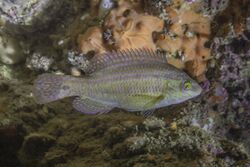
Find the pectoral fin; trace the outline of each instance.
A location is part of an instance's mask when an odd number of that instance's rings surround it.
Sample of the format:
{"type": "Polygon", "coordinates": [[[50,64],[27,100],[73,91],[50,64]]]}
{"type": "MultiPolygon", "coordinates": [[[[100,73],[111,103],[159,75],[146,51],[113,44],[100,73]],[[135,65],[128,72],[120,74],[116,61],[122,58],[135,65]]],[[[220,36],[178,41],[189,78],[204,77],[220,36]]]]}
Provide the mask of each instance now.
{"type": "Polygon", "coordinates": [[[160,101],[164,99],[164,97],[163,95],[155,96],[140,94],[135,94],[137,95],[133,95],[124,99],[121,105],[122,108],[128,108],[134,111],[145,111],[147,110],[154,109],[155,105],[160,102],[160,101]]]}
{"type": "Polygon", "coordinates": [[[153,99],[146,104],[145,103],[144,109],[145,110],[141,111],[141,115],[145,116],[143,117],[148,117],[152,116],[155,110],[155,108],[154,108],[156,104],[157,104],[164,99],[164,96],[162,95],[159,96],[153,99]]]}
{"type": "Polygon", "coordinates": [[[109,112],[113,107],[113,106],[108,105],[100,103],[101,102],[97,102],[87,98],[81,99],[83,98],[78,97],[74,99],[73,103],[73,107],[77,110],[86,114],[101,114],[109,112]]]}
{"type": "Polygon", "coordinates": [[[152,98],[152,100],[151,100],[147,103],[144,105],[143,109],[146,110],[153,108],[154,106],[164,99],[164,96],[163,95],[159,95],[159,96],[152,98]]]}

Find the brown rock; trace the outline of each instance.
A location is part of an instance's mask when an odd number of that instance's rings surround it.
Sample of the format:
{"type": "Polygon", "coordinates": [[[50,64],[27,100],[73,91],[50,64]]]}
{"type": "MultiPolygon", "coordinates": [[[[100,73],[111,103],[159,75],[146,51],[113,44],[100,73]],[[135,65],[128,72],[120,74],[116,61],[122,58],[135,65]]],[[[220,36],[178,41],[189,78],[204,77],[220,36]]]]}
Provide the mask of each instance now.
{"type": "Polygon", "coordinates": [[[42,134],[34,133],[26,137],[22,147],[22,151],[25,155],[33,157],[41,156],[45,154],[48,150],[49,148],[53,146],[56,140],[54,137],[46,134],[42,134]]]}

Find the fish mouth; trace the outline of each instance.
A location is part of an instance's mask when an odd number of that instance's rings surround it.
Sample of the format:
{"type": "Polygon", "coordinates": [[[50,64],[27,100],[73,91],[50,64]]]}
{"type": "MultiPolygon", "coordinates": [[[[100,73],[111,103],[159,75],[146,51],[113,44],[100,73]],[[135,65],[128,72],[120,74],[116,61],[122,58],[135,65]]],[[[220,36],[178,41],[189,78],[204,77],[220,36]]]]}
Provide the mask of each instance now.
{"type": "Polygon", "coordinates": [[[194,97],[199,96],[202,92],[203,90],[199,84],[195,82],[196,83],[192,83],[194,84],[193,89],[191,95],[194,97]]]}
{"type": "Polygon", "coordinates": [[[202,93],[203,89],[197,84],[197,86],[195,86],[195,88],[188,93],[189,100],[190,99],[192,99],[198,96],[202,93]]]}
{"type": "Polygon", "coordinates": [[[196,96],[200,95],[201,94],[203,90],[200,86],[201,85],[196,84],[198,85],[195,91],[196,92],[196,96]]]}

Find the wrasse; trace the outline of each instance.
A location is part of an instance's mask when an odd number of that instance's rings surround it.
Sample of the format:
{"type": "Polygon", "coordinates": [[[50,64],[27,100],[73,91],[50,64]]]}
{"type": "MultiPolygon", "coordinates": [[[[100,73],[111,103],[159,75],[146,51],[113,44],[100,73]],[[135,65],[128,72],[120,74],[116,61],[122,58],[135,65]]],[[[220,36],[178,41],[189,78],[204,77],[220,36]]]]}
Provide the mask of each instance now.
{"type": "Polygon", "coordinates": [[[90,68],[86,70],[87,76],[82,78],[64,75],[44,74],[38,76],[34,83],[34,96],[36,101],[41,104],[47,103],[67,97],[74,96],[73,105],[74,108],[79,111],[88,114],[98,114],[105,113],[116,107],[124,109],[131,112],[137,111],[141,111],[146,113],[155,109],[174,104],[177,104],[198,96],[202,90],[198,83],[192,79],[184,72],[166,63],[167,62],[166,57],[163,53],[159,53],[148,49],[130,49],[132,50],[114,51],[93,57],[90,61],[90,68]]]}

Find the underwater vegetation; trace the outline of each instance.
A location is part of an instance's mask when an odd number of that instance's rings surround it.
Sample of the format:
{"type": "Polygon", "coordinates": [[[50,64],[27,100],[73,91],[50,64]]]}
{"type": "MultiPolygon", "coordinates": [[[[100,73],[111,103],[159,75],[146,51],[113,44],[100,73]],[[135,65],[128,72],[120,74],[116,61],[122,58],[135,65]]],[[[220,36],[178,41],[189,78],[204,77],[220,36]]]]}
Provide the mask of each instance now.
{"type": "Polygon", "coordinates": [[[59,1],[45,0],[33,0],[21,1],[1,0],[0,5],[0,166],[7,167],[116,167],[235,167],[250,167],[250,161],[250,72],[250,0],[92,0],[63,0],[59,1]],[[143,116],[139,113],[126,111],[143,111],[143,116]]]}

